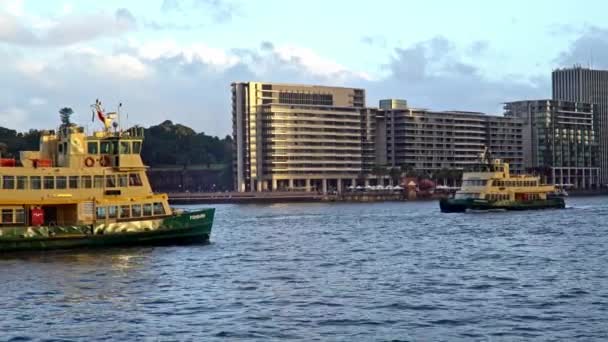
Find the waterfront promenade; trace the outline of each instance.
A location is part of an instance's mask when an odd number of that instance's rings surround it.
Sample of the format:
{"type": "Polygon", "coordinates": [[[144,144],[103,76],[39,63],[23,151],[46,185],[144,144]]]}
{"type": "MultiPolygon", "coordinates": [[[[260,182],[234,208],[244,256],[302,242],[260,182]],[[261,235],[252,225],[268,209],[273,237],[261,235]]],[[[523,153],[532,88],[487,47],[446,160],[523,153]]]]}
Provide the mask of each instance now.
{"type": "MultiPolygon", "coordinates": [[[[368,202],[391,201],[403,201],[407,200],[405,192],[347,192],[340,194],[324,194],[317,192],[305,192],[301,191],[297,192],[284,191],[282,192],[249,192],[245,193],[235,192],[178,192],[168,193],[170,203],[175,205],[190,204],[200,204],[231,203],[236,204],[259,203],[283,203],[306,202],[368,202]]],[[[608,191],[604,189],[600,190],[572,190],[568,193],[570,197],[592,196],[608,196],[608,191]]],[[[443,194],[436,194],[429,196],[418,196],[415,200],[436,200],[447,195],[443,194]]]]}
{"type": "Polygon", "coordinates": [[[301,202],[333,202],[337,201],[354,202],[395,201],[400,201],[405,200],[405,194],[402,192],[348,192],[340,194],[324,194],[317,192],[294,192],[284,191],[282,192],[250,192],[246,193],[234,192],[214,192],[168,193],[170,203],[175,204],[199,204],[222,203],[278,203],[301,202]]]}

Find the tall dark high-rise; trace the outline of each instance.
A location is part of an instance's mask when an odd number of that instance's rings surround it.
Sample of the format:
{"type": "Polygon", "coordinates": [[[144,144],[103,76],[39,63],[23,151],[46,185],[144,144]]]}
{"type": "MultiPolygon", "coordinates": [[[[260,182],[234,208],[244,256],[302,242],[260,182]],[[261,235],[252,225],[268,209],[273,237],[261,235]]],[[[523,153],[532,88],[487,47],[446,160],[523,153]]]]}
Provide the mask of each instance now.
{"type": "Polygon", "coordinates": [[[601,183],[608,184],[608,70],[597,70],[576,66],[572,68],[557,69],[552,72],[552,96],[554,100],[563,100],[595,104],[596,106],[596,114],[598,118],[599,144],[601,183]]]}

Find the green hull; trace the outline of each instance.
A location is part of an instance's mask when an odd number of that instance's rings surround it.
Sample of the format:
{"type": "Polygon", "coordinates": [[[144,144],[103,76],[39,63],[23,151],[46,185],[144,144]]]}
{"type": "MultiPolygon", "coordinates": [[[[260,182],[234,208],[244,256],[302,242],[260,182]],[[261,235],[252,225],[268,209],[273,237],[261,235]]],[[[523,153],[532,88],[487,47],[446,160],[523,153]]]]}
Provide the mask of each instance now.
{"type": "Polygon", "coordinates": [[[495,201],[493,202],[484,200],[472,199],[440,199],[440,208],[443,213],[461,212],[465,212],[468,210],[531,210],[548,209],[552,208],[557,209],[561,209],[565,208],[565,202],[563,198],[556,197],[544,200],[522,201],[495,201]]]}
{"type": "Polygon", "coordinates": [[[92,226],[65,226],[43,227],[6,227],[0,228],[0,253],[5,252],[100,247],[115,246],[181,244],[207,242],[210,236],[214,215],[214,209],[204,209],[199,211],[183,213],[165,218],[122,222],[92,226]]]}

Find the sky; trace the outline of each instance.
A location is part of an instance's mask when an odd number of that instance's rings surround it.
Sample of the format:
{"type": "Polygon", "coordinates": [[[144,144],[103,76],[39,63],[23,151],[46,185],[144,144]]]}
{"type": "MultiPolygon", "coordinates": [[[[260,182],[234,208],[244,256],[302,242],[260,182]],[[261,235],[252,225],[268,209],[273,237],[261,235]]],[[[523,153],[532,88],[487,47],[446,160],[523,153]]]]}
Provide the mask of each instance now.
{"type": "Polygon", "coordinates": [[[239,81],[262,81],[362,87],[367,90],[367,105],[376,106],[380,98],[403,98],[413,107],[440,110],[467,110],[499,115],[504,101],[547,98],[551,96],[550,74],[553,69],[575,65],[608,69],[608,26],[603,19],[608,7],[604,1],[509,1],[497,2],[470,0],[452,1],[414,1],[404,0],[346,1],[212,0],[86,1],[0,0],[0,126],[20,130],[52,128],[59,124],[58,109],[68,106],[76,111],[74,120],[92,129],[100,124],[91,121],[90,105],[98,98],[108,110],[114,110],[122,102],[122,124],[150,126],[168,119],[191,127],[200,132],[221,136],[231,134],[230,82],[239,81]]]}

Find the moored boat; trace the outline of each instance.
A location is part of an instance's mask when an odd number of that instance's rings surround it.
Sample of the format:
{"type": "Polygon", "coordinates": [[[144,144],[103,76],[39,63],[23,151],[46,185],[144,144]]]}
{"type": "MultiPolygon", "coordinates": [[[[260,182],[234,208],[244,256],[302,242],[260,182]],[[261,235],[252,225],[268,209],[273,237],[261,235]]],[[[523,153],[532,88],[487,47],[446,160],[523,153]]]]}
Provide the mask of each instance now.
{"type": "Polygon", "coordinates": [[[493,210],[532,210],[554,208],[566,208],[563,193],[553,185],[541,184],[540,177],[528,175],[511,175],[509,171],[509,164],[498,159],[489,162],[484,152],[480,164],[463,173],[462,184],[461,188],[451,198],[444,198],[440,200],[440,210],[445,213],[458,212],[464,212],[470,210],[478,210],[482,211],[493,210]]]}
{"type": "Polygon", "coordinates": [[[94,114],[103,122],[103,129],[87,136],[82,128],[64,119],[58,131],[43,131],[40,138],[40,149],[36,151],[21,151],[18,159],[3,159],[0,165],[0,252],[23,250],[39,250],[126,245],[167,244],[204,242],[209,240],[214,216],[214,209],[210,208],[190,212],[175,210],[169,206],[167,195],[153,192],[146,175],[146,168],[140,156],[144,136],[142,128],[119,129],[117,122],[118,113],[105,113],[100,102],[93,106],[94,114]]]}

